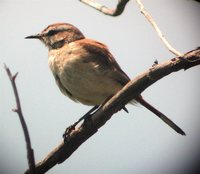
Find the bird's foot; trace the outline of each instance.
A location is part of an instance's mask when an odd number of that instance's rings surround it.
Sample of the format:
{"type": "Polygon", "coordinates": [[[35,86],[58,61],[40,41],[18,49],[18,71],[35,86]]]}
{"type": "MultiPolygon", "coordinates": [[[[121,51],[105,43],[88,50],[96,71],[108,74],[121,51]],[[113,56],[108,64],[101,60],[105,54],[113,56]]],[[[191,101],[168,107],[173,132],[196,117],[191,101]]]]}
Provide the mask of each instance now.
{"type": "Polygon", "coordinates": [[[63,136],[64,142],[67,142],[69,140],[70,134],[74,131],[75,131],[77,125],[83,120],[84,120],[84,125],[85,123],[85,122],[89,122],[93,114],[86,114],[88,115],[84,115],[84,118],[82,117],[76,122],[68,127],[66,129],[64,133],[63,132],[63,136]]]}
{"type": "Polygon", "coordinates": [[[65,132],[63,134],[63,138],[65,143],[67,140],[67,138],[74,129],[75,131],[75,126],[77,125],[72,124],[74,125],[70,125],[70,126],[66,128],[65,132]]]}
{"type": "Polygon", "coordinates": [[[95,106],[90,110],[83,116],[77,121],[73,124],[71,126],[67,127],[64,133],[63,132],[63,137],[65,143],[67,141],[72,131],[74,131],[77,125],[83,120],[87,121],[87,119],[88,121],[91,117],[96,111],[99,107],[100,106],[95,106]]]}

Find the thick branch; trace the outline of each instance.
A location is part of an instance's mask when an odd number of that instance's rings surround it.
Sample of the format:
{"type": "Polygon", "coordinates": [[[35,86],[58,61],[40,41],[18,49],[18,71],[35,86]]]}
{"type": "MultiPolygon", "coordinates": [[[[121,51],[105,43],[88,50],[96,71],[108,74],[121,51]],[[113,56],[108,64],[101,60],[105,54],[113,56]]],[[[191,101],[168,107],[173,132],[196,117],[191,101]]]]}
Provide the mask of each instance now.
{"type": "Polygon", "coordinates": [[[40,162],[36,166],[36,170],[38,174],[44,173],[57,164],[61,163],[71,156],[72,153],[83,143],[94,134],[98,131],[98,129],[104,125],[112,116],[112,115],[120,110],[125,105],[130,101],[136,97],[151,85],[157,81],[173,72],[179,71],[179,70],[183,69],[185,70],[189,68],[200,64],[200,48],[196,49],[187,53],[183,56],[174,58],[161,64],[157,64],[152,67],[148,70],[143,73],[132,80],[121,90],[114,96],[99,110],[93,115],[90,121],[86,121],[69,135],[66,143],[63,142],[51,152],[40,162]]]}
{"type": "Polygon", "coordinates": [[[117,5],[116,9],[110,9],[107,7],[96,2],[92,0],[79,0],[84,3],[85,3],[85,4],[90,6],[99,11],[107,15],[114,16],[118,16],[123,12],[126,5],[129,1],[130,0],[119,0],[117,5]]]}
{"type": "Polygon", "coordinates": [[[25,121],[23,115],[22,111],[19,97],[15,81],[16,78],[18,73],[17,73],[13,76],[9,69],[5,64],[5,69],[9,78],[11,82],[14,93],[14,94],[16,101],[16,105],[17,105],[16,109],[13,109],[13,111],[17,113],[19,117],[23,130],[25,138],[27,150],[27,156],[28,162],[30,173],[31,174],[35,174],[35,165],[34,152],[31,146],[31,141],[29,135],[28,129],[25,121]]]}

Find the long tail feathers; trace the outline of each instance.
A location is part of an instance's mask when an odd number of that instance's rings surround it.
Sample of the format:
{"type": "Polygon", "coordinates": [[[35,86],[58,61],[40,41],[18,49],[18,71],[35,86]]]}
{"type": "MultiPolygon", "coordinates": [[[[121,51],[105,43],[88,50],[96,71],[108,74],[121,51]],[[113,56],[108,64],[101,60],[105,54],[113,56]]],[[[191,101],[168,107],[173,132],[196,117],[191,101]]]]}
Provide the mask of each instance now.
{"type": "Polygon", "coordinates": [[[142,96],[140,96],[135,100],[137,101],[142,105],[152,112],[165,122],[167,124],[178,133],[182,135],[186,135],[185,132],[172,121],[166,116],[151,105],[142,98],[142,96]]]}

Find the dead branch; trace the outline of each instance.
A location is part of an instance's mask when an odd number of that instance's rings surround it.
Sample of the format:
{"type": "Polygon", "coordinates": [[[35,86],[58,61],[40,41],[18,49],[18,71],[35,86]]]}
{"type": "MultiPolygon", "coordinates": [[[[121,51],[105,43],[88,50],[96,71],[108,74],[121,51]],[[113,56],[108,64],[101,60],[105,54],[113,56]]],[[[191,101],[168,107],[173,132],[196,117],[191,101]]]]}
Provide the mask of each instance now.
{"type": "MultiPolygon", "coordinates": [[[[143,14],[153,27],[156,31],[159,37],[163,43],[167,48],[170,52],[177,56],[181,56],[182,54],[174,48],[172,46],[167,40],[162,32],[153,18],[147,11],[144,6],[140,0],[136,0],[136,2],[138,5],[142,14],[143,14]]],[[[119,0],[118,4],[117,5],[116,9],[110,9],[106,7],[105,6],[98,3],[93,0],[79,0],[82,2],[103,13],[107,15],[114,16],[118,16],[124,11],[126,4],[130,1],[128,0],[119,0]]]]}
{"type": "Polygon", "coordinates": [[[126,5],[129,1],[130,0],[119,0],[117,5],[116,9],[110,9],[107,7],[98,3],[93,0],[79,0],[82,2],[103,13],[106,15],[113,16],[117,16],[121,15],[124,10],[126,5]]]}
{"type": "Polygon", "coordinates": [[[164,44],[170,52],[171,52],[175,55],[177,56],[181,56],[182,54],[172,47],[170,43],[168,42],[164,36],[164,35],[161,30],[160,30],[158,26],[150,14],[149,14],[140,0],[136,0],[136,2],[138,5],[142,14],[143,14],[153,27],[156,31],[159,37],[164,44]]]}
{"type": "MultiPolygon", "coordinates": [[[[172,73],[172,72],[176,72],[182,69],[185,70],[200,64],[200,48],[191,51],[187,53],[181,57],[176,57],[170,60],[160,64],[156,64],[148,70],[139,75],[128,83],[127,85],[114,96],[102,107],[94,114],[90,120],[86,121],[81,125],[73,131],[70,134],[67,138],[66,143],[62,142],[46,156],[43,160],[36,164],[36,173],[41,174],[46,172],[54,166],[61,163],[71,156],[72,153],[83,143],[94,134],[98,131],[98,129],[104,125],[112,116],[112,115],[120,110],[130,101],[136,97],[152,84],[164,77],[172,73]]],[[[27,170],[26,173],[30,173],[27,170]]]]}
{"type": "Polygon", "coordinates": [[[21,123],[25,138],[27,151],[27,156],[28,162],[30,173],[31,174],[35,174],[35,166],[34,151],[31,146],[31,142],[27,126],[22,112],[21,105],[19,97],[18,92],[16,85],[15,80],[18,74],[17,72],[15,75],[12,75],[12,74],[9,68],[5,65],[5,69],[9,78],[11,82],[11,84],[13,89],[16,102],[16,108],[12,110],[14,111],[12,112],[16,112],[18,115],[21,123]]]}

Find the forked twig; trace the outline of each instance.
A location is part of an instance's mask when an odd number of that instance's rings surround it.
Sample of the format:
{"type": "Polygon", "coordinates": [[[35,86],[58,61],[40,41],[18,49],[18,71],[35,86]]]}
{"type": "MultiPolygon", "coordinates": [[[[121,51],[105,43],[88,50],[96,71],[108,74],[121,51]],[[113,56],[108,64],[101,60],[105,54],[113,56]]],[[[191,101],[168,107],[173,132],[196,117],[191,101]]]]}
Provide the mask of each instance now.
{"type": "Polygon", "coordinates": [[[11,82],[11,84],[13,89],[16,102],[16,108],[14,109],[12,109],[12,111],[17,113],[19,117],[23,130],[25,138],[27,150],[27,154],[29,169],[31,174],[35,174],[35,165],[34,152],[31,146],[31,142],[27,126],[25,121],[23,115],[20,102],[18,91],[16,85],[15,80],[18,74],[17,72],[15,75],[12,75],[12,74],[9,68],[5,65],[5,69],[9,78],[11,82]]]}

